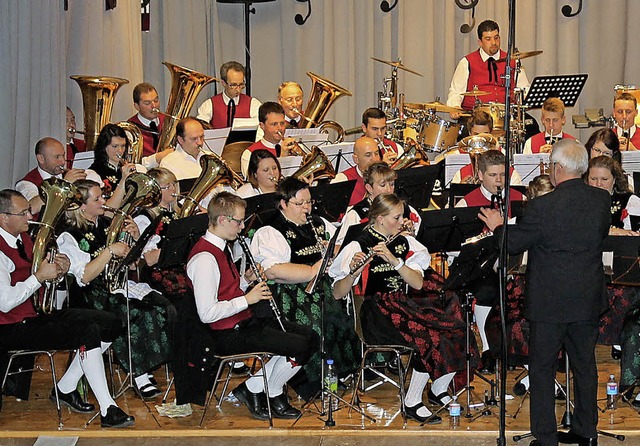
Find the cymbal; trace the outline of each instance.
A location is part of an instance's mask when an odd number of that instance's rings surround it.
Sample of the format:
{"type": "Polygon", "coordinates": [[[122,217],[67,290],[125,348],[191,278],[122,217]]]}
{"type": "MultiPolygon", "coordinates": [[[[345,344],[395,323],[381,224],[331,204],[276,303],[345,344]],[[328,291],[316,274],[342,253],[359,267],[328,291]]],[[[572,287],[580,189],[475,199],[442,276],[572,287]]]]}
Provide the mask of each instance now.
{"type": "Polygon", "coordinates": [[[459,113],[461,114],[465,112],[462,108],[454,107],[447,106],[447,105],[437,101],[433,102],[423,103],[404,103],[405,108],[421,110],[435,110],[436,112],[453,113],[459,113]]]}
{"type": "Polygon", "coordinates": [[[386,61],[378,58],[372,57],[370,58],[374,60],[391,66],[397,68],[401,69],[408,72],[422,77],[423,75],[420,73],[411,69],[410,69],[404,65],[400,61],[396,62],[386,61]]]}
{"type": "MultiPolygon", "coordinates": [[[[521,52],[517,51],[512,54],[511,58],[514,59],[523,59],[531,57],[536,56],[543,53],[543,51],[541,50],[534,50],[536,51],[521,52]]],[[[495,61],[498,62],[502,62],[506,61],[506,58],[502,58],[495,61]]]]}
{"type": "Polygon", "coordinates": [[[490,92],[479,90],[472,90],[461,94],[463,96],[481,96],[488,95],[491,93],[490,92]]]}

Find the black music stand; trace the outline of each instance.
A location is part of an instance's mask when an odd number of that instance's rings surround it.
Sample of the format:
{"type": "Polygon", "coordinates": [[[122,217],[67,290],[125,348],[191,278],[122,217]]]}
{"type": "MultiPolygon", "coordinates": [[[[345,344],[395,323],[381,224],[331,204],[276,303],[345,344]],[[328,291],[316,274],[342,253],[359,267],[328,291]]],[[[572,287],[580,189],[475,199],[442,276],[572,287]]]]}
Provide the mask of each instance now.
{"type": "Polygon", "coordinates": [[[278,211],[277,207],[278,201],[275,193],[268,193],[246,198],[247,206],[245,212],[245,227],[243,231],[243,236],[251,237],[257,229],[269,223],[276,215],[278,211]]]}
{"type": "Polygon", "coordinates": [[[225,146],[235,142],[251,142],[251,143],[255,142],[256,137],[257,129],[237,129],[230,131],[225,142],[225,146]]]}
{"type": "Polygon", "coordinates": [[[395,193],[413,207],[420,210],[428,207],[436,180],[440,177],[444,170],[444,163],[438,163],[438,164],[405,169],[399,170],[397,178],[395,182],[395,193]]]}
{"type": "Polygon", "coordinates": [[[439,211],[431,211],[425,212],[419,211],[422,221],[420,230],[416,237],[418,241],[427,247],[430,252],[439,252],[456,251],[460,250],[461,245],[467,238],[478,235],[482,230],[484,223],[476,217],[480,211],[480,207],[462,207],[460,208],[452,208],[439,211]]]}
{"type": "Polygon", "coordinates": [[[534,78],[528,91],[525,99],[524,104],[529,109],[534,109],[541,108],[545,100],[551,97],[557,97],[561,99],[566,107],[573,107],[575,104],[588,78],[588,74],[577,74],[575,75],[567,75],[539,76],[534,78]]]}
{"type": "Polygon", "coordinates": [[[603,247],[603,252],[613,252],[613,269],[606,271],[609,281],[614,284],[637,287],[640,286],[640,238],[628,236],[609,236],[604,240],[603,247]]]}
{"type": "Polygon", "coordinates": [[[167,268],[180,265],[186,263],[189,254],[192,248],[202,235],[204,235],[208,227],[208,217],[206,213],[196,215],[176,220],[170,223],[167,229],[163,246],[160,255],[158,263],[158,268],[167,268]]]}
{"type": "Polygon", "coordinates": [[[346,182],[332,183],[315,186],[310,188],[311,197],[316,201],[313,210],[313,214],[324,217],[331,222],[340,221],[342,217],[345,213],[353,191],[356,181],[351,180],[346,182]]]}

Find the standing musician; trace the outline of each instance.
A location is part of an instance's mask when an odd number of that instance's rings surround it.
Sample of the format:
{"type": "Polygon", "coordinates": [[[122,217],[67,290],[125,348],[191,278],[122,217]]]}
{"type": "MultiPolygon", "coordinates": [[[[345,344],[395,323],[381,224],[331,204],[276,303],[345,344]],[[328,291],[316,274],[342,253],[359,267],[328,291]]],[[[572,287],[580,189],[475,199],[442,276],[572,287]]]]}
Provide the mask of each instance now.
{"type": "Polygon", "coordinates": [[[281,178],[281,167],[277,157],[267,150],[260,149],[251,153],[248,165],[247,176],[247,183],[237,189],[236,194],[242,198],[246,198],[267,193],[274,193],[281,178]]]}
{"type": "Polygon", "coordinates": [[[620,93],[614,100],[613,107],[613,117],[615,121],[614,129],[620,140],[620,150],[638,150],[640,147],[640,132],[638,132],[638,127],[635,123],[635,119],[638,114],[637,105],[637,99],[631,93],[620,93]]]}
{"type": "MultiPolygon", "coordinates": [[[[476,85],[478,90],[490,92],[490,94],[481,97],[484,102],[496,102],[503,103],[505,98],[505,82],[504,78],[506,67],[506,62],[497,62],[497,60],[506,58],[507,53],[500,49],[499,25],[493,20],[485,20],[479,24],[477,29],[479,49],[467,55],[460,60],[453,75],[446,104],[451,107],[461,107],[466,110],[473,110],[476,98],[472,96],[463,97],[462,93],[473,90],[476,85]]],[[[517,88],[526,88],[530,84],[523,68],[518,76],[517,88]]],[[[461,116],[455,112],[450,114],[452,119],[457,119],[461,116]]],[[[514,67],[516,62],[511,60],[514,67]]]]}
{"type": "Polygon", "coordinates": [[[447,393],[447,389],[456,372],[465,368],[465,324],[461,318],[454,319],[437,306],[419,307],[407,296],[407,286],[417,290],[422,289],[424,270],[429,269],[430,256],[426,248],[413,237],[405,234],[403,224],[404,202],[392,194],[380,194],[373,200],[369,213],[369,223],[357,239],[346,246],[337,257],[330,269],[330,274],[335,280],[333,291],[335,298],[341,298],[347,295],[355,284],[357,294],[364,295],[365,299],[360,310],[360,319],[365,340],[372,344],[393,344],[408,345],[416,349],[410,365],[414,368],[406,395],[405,408],[407,416],[417,421],[432,424],[441,422],[441,418],[431,413],[422,403],[422,394],[431,375],[434,381],[428,398],[439,404],[447,404],[451,399],[447,393]],[[375,254],[368,263],[362,264],[367,257],[366,251],[375,254]],[[396,235],[392,242],[387,240],[396,235]]]}
{"type": "Polygon", "coordinates": [[[289,81],[284,81],[278,88],[278,102],[284,109],[287,127],[292,128],[302,127],[303,125],[301,113],[304,97],[303,91],[301,87],[297,82],[289,81]]]}
{"type": "Polygon", "coordinates": [[[364,136],[375,139],[378,143],[380,147],[382,161],[390,165],[403,153],[403,147],[395,142],[385,137],[387,126],[387,121],[385,113],[379,108],[372,107],[365,110],[362,116],[362,128],[364,136]]]}
{"type": "MultiPolygon", "coordinates": [[[[319,276],[315,292],[309,295],[305,291],[305,286],[318,274],[327,242],[334,234],[336,229],[324,218],[311,215],[313,204],[308,184],[293,177],[287,177],[278,186],[279,210],[270,225],[257,229],[251,243],[251,251],[265,270],[266,277],[275,283],[270,288],[278,300],[286,319],[311,327],[320,335],[323,322],[327,358],[334,359],[338,376],[347,375],[357,369],[361,346],[353,327],[353,321],[342,308],[341,303],[333,298],[328,275],[319,276]],[[324,299],[324,319],[320,311],[324,299]]],[[[315,351],[309,362],[305,365],[306,381],[294,387],[301,397],[310,399],[320,388],[322,358],[319,351],[315,351]]]]}
{"type": "MultiPolygon", "coordinates": [[[[200,320],[211,328],[210,334],[215,344],[215,354],[220,355],[230,355],[258,351],[267,351],[275,354],[265,366],[265,371],[268,381],[270,405],[275,418],[296,419],[301,412],[290,405],[284,386],[296,374],[309,358],[312,351],[317,348],[317,337],[311,329],[282,319],[286,333],[281,329],[274,319],[256,318],[251,307],[260,301],[271,299],[272,295],[265,281],[260,281],[247,293],[248,282],[259,280],[251,270],[240,276],[233,261],[228,244],[237,238],[244,227],[246,201],[228,192],[219,192],[210,202],[208,208],[209,225],[206,234],[193,246],[187,265],[187,273],[194,293],[197,310],[200,320]]],[[[235,397],[247,406],[253,417],[263,420],[269,419],[263,379],[260,375],[251,377],[233,390],[235,397]]]]}
{"type": "Polygon", "coordinates": [[[233,126],[233,122],[235,118],[258,118],[258,109],[261,105],[260,101],[241,92],[246,87],[246,73],[243,65],[234,61],[230,61],[223,64],[220,68],[220,76],[223,87],[223,92],[214,96],[202,103],[198,110],[197,118],[210,123],[213,129],[218,129],[233,126]]]}
{"type": "Polygon", "coordinates": [[[39,195],[39,188],[44,180],[53,177],[60,178],[72,183],[78,180],[85,179],[89,175],[90,179],[99,180],[100,177],[94,172],[90,170],[76,169],[65,170],[65,151],[64,147],[57,139],[46,137],[38,141],[35,146],[35,153],[38,166],[26,174],[25,177],[16,183],[16,190],[22,194],[29,202],[31,210],[34,214],[38,214],[45,203],[39,195]]]}
{"type": "MultiPolygon", "coordinates": [[[[606,191],[586,185],[581,178],[588,168],[587,153],[583,145],[565,138],[554,145],[550,157],[550,178],[555,187],[553,192],[530,201],[522,218],[508,229],[507,247],[510,254],[516,254],[528,250],[528,261],[526,291],[527,304],[526,313],[530,323],[530,359],[531,403],[530,420],[532,433],[536,438],[532,445],[555,445],[559,442],[596,445],[598,414],[597,402],[598,376],[595,357],[595,345],[598,332],[598,319],[606,307],[605,278],[602,261],[603,242],[608,234],[610,223],[610,198],[606,191]],[[558,432],[555,412],[554,387],[559,350],[564,347],[569,357],[574,379],[575,408],[570,432],[558,432]]],[[[498,211],[484,208],[479,215],[490,230],[494,231],[496,241],[501,240],[503,218],[498,211]]]]}
{"type": "Polygon", "coordinates": [[[71,169],[75,155],[79,152],[86,152],[86,145],[84,139],[75,138],[76,128],[76,119],[72,110],[67,105],[66,110],[66,165],[67,169],[71,169]]]}
{"type": "Polygon", "coordinates": [[[541,153],[550,153],[553,144],[559,140],[564,138],[575,139],[573,136],[563,132],[563,127],[566,123],[565,106],[562,100],[556,97],[552,97],[545,100],[542,107],[541,116],[542,123],[544,127],[544,131],[537,134],[528,139],[525,143],[523,151],[524,154],[541,153]]]}
{"type": "MultiPolygon", "coordinates": [[[[134,382],[144,399],[154,398],[162,393],[150,380],[148,373],[160,365],[166,363],[171,358],[170,329],[176,311],[168,300],[145,283],[138,283],[128,279],[114,292],[109,291],[112,284],[106,277],[106,267],[113,259],[126,257],[130,246],[123,242],[116,242],[106,246],[108,229],[110,221],[104,217],[104,200],[99,184],[89,180],[83,180],[75,184],[82,197],[82,204],[78,209],[67,211],[65,231],[58,238],[60,252],[66,254],[71,262],[70,273],[76,278],[70,294],[79,298],[73,305],[107,311],[118,317],[125,328],[129,311],[131,327],[130,339],[124,334],[114,340],[113,349],[119,363],[125,371],[129,371],[129,342],[130,340],[134,382]]],[[[139,229],[131,217],[127,217],[122,229],[136,240],[139,236],[139,229]]]]}
{"type": "Polygon", "coordinates": [[[35,273],[31,273],[33,244],[27,234],[29,221],[33,218],[27,200],[17,191],[7,189],[0,191],[0,348],[5,351],[23,349],[79,349],[67,370],[49,396],[54,402],[56,392],[61,403],[75,412],[88,413],[94,411],[94,405],[83,401],[77,389],[78,382],[84,375],[97,400],[100,410],[102,427],[123,427],[133,425],[134,419],[119,408],[111,396],[107,385],[102,354],[121,331],[120,321],[111,314],[96,310],[67,308],[44,315],[37,314],[33,306],[32,295],[41,291],[43,282],[59,278],[68,272],[70,264],[68,257],[58,253],[50,264],[48,254],[35,273]]]}
{"type": "Polygon", "coordinates": [[[364,136],[355,141],[352,158],[355,165],[343,172],[338,173],[331,183],[337,183],[352,180],[356,180],[355,186],[351,195],[348,205],[353,206],[362,200],[366,195],[366,189],[364,184],[363,173],[373,164],[381,161],[380,156],[380,152],[376,141],[372,138],[364,136]]]}
{"type": "Polygon", "coordinates": [[[134,124],[140,129],[143,140],[143,153],[142,164],[149,169],[158,166],[162,159],[168,154],[173,152],[174,148],[168,148],[158,151],[158,146],[159,140],[164,124],[165,116],[159,113],[159,109],[160,103],[157,91],[153,85],[149,83],[140,83],[134,87],[133,94],[133,98],[134,106],[138,113],[127,120],[134,124]]]}

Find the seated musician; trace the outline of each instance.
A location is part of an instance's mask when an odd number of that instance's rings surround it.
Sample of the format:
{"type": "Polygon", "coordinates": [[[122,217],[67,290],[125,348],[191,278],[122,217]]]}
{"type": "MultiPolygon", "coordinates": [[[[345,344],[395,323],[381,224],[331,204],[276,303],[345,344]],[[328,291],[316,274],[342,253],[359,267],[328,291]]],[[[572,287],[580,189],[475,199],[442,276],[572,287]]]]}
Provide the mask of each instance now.
{"type": "MultiPolygon", "coordinates": [[[[505,177],[505,156],[498,150],[489,150],[477,156],[478,176],[481,186],[468,194],[456,204],[456,207],[478,206],[489,207],[496,204],[496,198],[499,194],[503,199],[505,192],[503,188],[505,177]]],[[[474,311],[475,318],[482,342],[482,373],[493,373],[495,361],[491,354],[485,330],[485,325],[489,312],[498,299],[498,276],[492,270],[487,277],[474,281],[470,288],[476,300],[474,311]]],[[[510,201],[523,201],[525,198],[518,190],[510,189],[510,201]]],[[[508,208],[510,213],[510,204],[508,208]]]]}
{"type": "Polygon", "coordinates": [[[545,130],[537,134],[526,140],[523,151],[524,154],[543,153],[550,153],[554,143],[561,139],[574,139],[576,138],[563,131],[563,127],[566,123],[565,106],[562,100],[556,97],[552,97],[545,100],[542,107],[541,116],[541,120],[545,130]]]}
{"type": "MultiPolygon", "coordinates": [[[[168,300],[145,283],[140,283],[124,278],[123,283],[117,283],[107,277],[106,268],[111,261],[125,257],[129,251],[129,245],[123,242],[115,242],[106,246],[110,221],[104,217],[105,211],[102,207],[105,203],[99,183],[84,179],[75,184],[82,197],[82,204],[78,209],[67,211],[65,230],[58,238],[59,251],[68,256],[71,262],[70,273],[76,278],[71,289],[72,305],[108,311],[118,317],[123,327],[127,327],[127,317],[129,312],[131,327],[129,340],[126,331],[114,340],[113,350],[119,363],[124,370],[129,372],[129,345],[130,341],[134,381],[143,399],[153,398],[163,393],[151,381],[148,373],[169,360],[171,356],[170,329],[175,310],[168,300]]],[[[120,232],[127,232],[135,241],[139,236],[139,229],[131,217],[126,217],[120,232]]]]}
{"type": "Polygon", "coordinates": [[[133,425],[134,419],[119,408],[111,396],[107,385],[102,354],[121,331],[120,321],[114,316],[104,311],[66,308],[49,314],[37,314],[33,304],[32,295],[41,291],[43,282],[65,275],[69,269],[69,259],[63,254],[56,254],[53,264],[49,262],[49,254],[41,263],[37,270],[32,274],[33,243],[27,234],[28,222],[33,219],[28,201],[17,191],[7,189],[0,191],[0,344],[3,350],[34,349],[78,349],[82,353],[76,353],[66,372],[52,390],[50,399],[54,400],[56,391],[61,404],[75,412],[88,413],[94,411],[94,405],[83,401],[77,389],[79,381],[84,375],[99,405],[102,427],[123,427],[133,425]]]}
{"type": "Polygon", "coordinates": [[[244,151],[241,157],[241,171],[245,178],[247,178],[247,171],[251,153],[257,150],[267,150],[277,157],[287,156],[291,155],[291,147],[294,142],[294,138],[289,138],[283,139],[286,126],[285,113],[283,108],[280,104],[273,102],[266,102],[260,106],[258,114],[259,126],[264,133],[263,138],[250,146],[244,151]]]}
{"type": "Polygon", "coordinates": [[[258,109],[261,105],[260,101],[241,92],[246,87],[246,75],[244,65],[234,61],[230,61],[223,64],[220,68],[220,77],[223,88],[223,92],[206,100],[198,109],[197,118],[210,123],[213,129],[218,129],[233,126],[233,122],[235,118],[258,118],[258,109]]]}
{"type": "Polygon", "coordinates": [[[415,349],[411,364],[413,368],[405,402],[406,415],[419,422],[438,423],[442,420],[423,405],[422,395],[430,377],[434,380],[428,397],[435,403],[446,404],[451,400],[447,389],[456,372],[465,369],[465,324],[461,318],[454,319],[438,306],[430,306],[427,310],[418,307],[407,295],[407,287],[417,290],[422,289],[424,272],[430,265],[430,256],[426,247],[419,243],[414,237],[403,232],[404,203],[394,194],[378,194],[372,203],[368,213],[369,222],[358,238],[344,247],[331,266],[330,274],[335,280],[333,294],[335,298],[343,298],[356,285],[356,293],[364,295],[365,299],[360,310],[360,319],[365,340],[372,344],[391,344],[408,345],[415,349]],[[358,267],[371,249],[375,255],[365,265],[358,267]],[[391,243],[386,240],[399,234],[391,243]]]}
{"type": "MultiPolygon", "coordinates": [[[[256,260],[265,270],[267,278],[275,283],[270,287],[287,320],[313,327],[320,334],[323,318],[319,309],[324,299],[324,315],[326,358],[333,358],[338,376],[345,376],[357,369],[361,353],[359,340],[353,328],[353,320],[343,309],[340,302],[332,298],[331,285],[327,274],[319,278],[313,295],[304,292],[309,282],[317,275],[320,268],[327,241],[335,234],[335,228],[326,219],[312,215],[313,202],[308,184],[293,177],[288,177],[281,181],[276,192],[279,199],[278,212],[271,223],[258,229],[252,239],[251,250],[256,260]]],[[[319,351],[315,351],[309,362],[304,367],[305,381],[300,376],[294,388],[302,398],[309,399],[320,389],[322,356],[319,351]]]]}
{"type": "Polygon", "coordinates": [[[616,134],[613,130],[607,128],[603,128],[592,133],[584,147],[589,151],[589,159],[601,156],[611,157],[619,163],[621,164],[620,142],[616,134]]]}
{"type": "MultiPolygon", "coordinates": [[[[286,332],[282,330],[274,318],[257,318],[253,311],[255,303],[273,298],[265,281],[259,282],[247,292],[248,282],[258,280],[253,272],[249,271],[241,276],[233,262],[228,244],[236,239],[244,227],[246,202],[239,197],[227,192],[219,192],[210,202],[208,208],[209,225],[206,233],[196,244],[191,251],[187,265],[187,273],[193,289],[198,314],[202,322],[210,326],[216,355],[229,355],[260,351],[270,352],[275,354],[265,366],[268,381],[270,405],[275,418],[296,419],[301,412],[290,405],[288,397],[283,388],[308,360],[310,355],[318,346],[318,339],[314,332],[309,328],[281,319],[286,332]]],[[[268,419],[267,403],[262,375],[252,376],[233,390],[235,397],[247,406],[253,417],[262,420],[268,419]]]]}
{"type": "Polygon", "coordinates": [[[380,152],[376,141],[372,138],[364,136],[355,141],[352,158],[354,165],[343,172],[337,174],[331,183],[337,183],[352,180],[356,180],[355,186],[349,201],[348,205],[352,206],[358,203],[364,199],[366,195],[366,189],[364,184],[363,173],[373,164],[381,161],[380,156],[380,152]]]}
{"type": "Polygon", "coordinates": [[[278,184],[281,179],[281,168],[278,159],[268,150],[259,149],[251,153],[251,155],[248,166],[247,177],[248,182],[236,190],[236,194],[242,198],[246,198],[268,193],[274,193],[278,184]]]}
{"type": "Polygon", "coordinates": [[[141,163],[148,169],[158,166],[164,157],[175,150],[172,148],[160,148],[163,150],[158,151],[158,144],[161,132],[162,132],[165,118],[164,114],[159,113],[159,109],[160,103],[157,91],[153,85],[148,83],[140,83],[133,88],[133,98],[134,106],[138,113],[127,120],[134,124],[140,129],[143,140],[143,151],[141,163]]]}
{"type": "MultiPolygon", "coordinates": [[[[336,243],[336,249],[342,245],[349,228],[354,225],[368,222],[368,216],[372,201],[379,195],[384,193],[391,194],[395,193],[395,182],[397,178],[397,172],[389,167],[386,163],[374,163],[364,173],[364,180],[367,196],[360,202],[353,206],[349,207],[341,221],[338,237],[336,243]]],[[[418,234],[421,223],[421,218],[418,212],[411,206],[406,203],[403,218],[406,225],[412,224],[414,234],[418,234]]]]}
{"type": "Polygon", "coordinates": [[[66,106],[66,168],[71,170],[75,156],[77,153],[86,151],[86,145],[84,139],[75,138],[76,128],[76,119],[74,114],[70,107],[66,106]]]}
{"type": "Polygon", "coordinates": [[[301,86],[297,82],[289,81],[284,81],[278,88],[278,103],[282,106],[285,113],[285,116],[287,127],[292,128],[302,128],[305,123],[302,119],[301,113],[304,99],[304,94],[301,86]]]}
{"type": "Polygon", "coordinates": [[[378,143],[380,147],[382,161],[390,165],[403,153],[403,147],[399,144],[385,137],[387,129],[387,121],[386,114],[379,108],[372,107],[365,110],[362,116],[362,128],[364,136],[375,139],[378,143]]]}
{"type": "Polygon", "coordinates": [[[620,142],[620,150],[638,150],[640,147],[640,134],[638,126],[634,122],[638,114],[637,105],[637,99],[632,94],[624,92],[614,98],[613,109],[613,115],[615,122],[614,130],[618,137],[620,142]]]}
{"type": "Polygon", "coordinates": [[[44,203],[39,194],[39,188],[44,180],[53,177],[60,178],[72,183],[78,180],[88,178],[98,181],[100,177],[94,172],[90,170],[78,169],[65,170],[65,150],[63,145],[57,140],[53,138],[47,137],[37,141],[35,148],[35,153],[38,166],[26,174],[25,177],[16,183],[16,190],[22,194],[29,202],[32,211],[35,215],[39,213],[44,203]]]}

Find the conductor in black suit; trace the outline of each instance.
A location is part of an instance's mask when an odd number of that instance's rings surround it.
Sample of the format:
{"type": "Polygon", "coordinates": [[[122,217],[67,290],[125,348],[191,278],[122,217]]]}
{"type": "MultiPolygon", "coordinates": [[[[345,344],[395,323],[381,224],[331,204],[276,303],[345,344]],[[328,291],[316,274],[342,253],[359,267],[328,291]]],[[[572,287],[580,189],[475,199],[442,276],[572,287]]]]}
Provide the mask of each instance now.
{"type": "MultiPolygon", "coordinates": [[[[595,350],[599,316],[606,308],[605,278],[602,261],[602,245],[610,226],[610,197],[607,193],[585,184],[581,178],[588,168],[587,152],[579,142],[567,139],[554,144],[550,158],[550,175],[555,191],[530,201],[521,220],[508,228],[508,252],[514,254],[529,250],[529,259],[526,277],[526,314],[530,322],[530,367],[531,393],[530,420],[532,433],[536,438],[530,445],[556,445],[560,442],[587,445],[597,445],[597,374],[595,350]],[[572,429],[568,432],[557,432],[557,422],[555,417],[554,382],[558,354],[563,346],[569,356],[575,384],[575,407],[572,429]]],[[[502,218],[497,211],[483,208],[479,216],[496,235],[495,239],[500,241],[502,232],[502,218]]]]}

